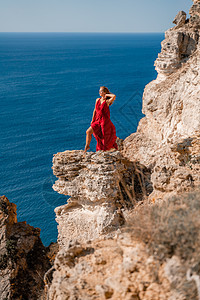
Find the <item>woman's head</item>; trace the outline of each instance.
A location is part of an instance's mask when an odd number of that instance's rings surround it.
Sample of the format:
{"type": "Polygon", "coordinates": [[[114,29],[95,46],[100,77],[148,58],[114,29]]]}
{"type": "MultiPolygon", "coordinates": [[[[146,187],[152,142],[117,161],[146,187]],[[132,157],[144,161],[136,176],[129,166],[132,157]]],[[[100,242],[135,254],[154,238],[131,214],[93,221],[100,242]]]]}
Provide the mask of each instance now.
{"type": "Polygon", "coordinates": [[[108,88],[104,86],[101,86],[99,90],[99,92],[100,96],[104,96],[105,94],[109,94],[110,92],[108,88]]]}

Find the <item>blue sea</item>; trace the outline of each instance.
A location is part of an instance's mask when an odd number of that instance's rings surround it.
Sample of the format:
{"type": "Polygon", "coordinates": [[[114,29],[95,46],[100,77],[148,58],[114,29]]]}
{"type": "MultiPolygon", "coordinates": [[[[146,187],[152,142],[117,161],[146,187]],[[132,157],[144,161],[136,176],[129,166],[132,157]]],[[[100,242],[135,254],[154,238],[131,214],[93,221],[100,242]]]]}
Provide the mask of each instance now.
{"type": "MultiPolygon", "coordinates": [[[[52,162],[53,154],[67,150],[84,149],[85,143],[85,133],[90,124],[96,99],[99,95],[99,86],[107,86],[112,93],[116,94],[116,100],[110,108],[111,119],[115,126],[118,137],[124,139],[129,135],[136,131],[139,120],[144,116],[141,111],[142,105],[142,95],[145,85],[156,78],[157,74],[154,67],[154,62],[161,48],[160,44],[164,37],[164,33],[148,34],[116,33],[0,33],[0,124],[1,128],[0,135],[0,195],[5,195],[9,200],[17,205],[18,221],[25,221],[32,226],[41,228],[41,238],[45,246],[57,240],[57,224],[55,220],[54,208],[67,202],[68,196],[61,195],[52,190],[52,185],[57,180],[52,171],[52,162]]],[[[90,151],[96,151],[96,142],[93,136],[90,151]]]]}

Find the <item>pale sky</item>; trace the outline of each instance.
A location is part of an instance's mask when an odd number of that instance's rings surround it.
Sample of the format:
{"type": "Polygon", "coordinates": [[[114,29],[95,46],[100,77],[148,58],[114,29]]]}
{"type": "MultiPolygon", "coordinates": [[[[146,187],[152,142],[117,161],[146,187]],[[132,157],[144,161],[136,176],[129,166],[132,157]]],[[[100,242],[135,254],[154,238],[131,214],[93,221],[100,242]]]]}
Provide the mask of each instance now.
{"type": "Polygon", "coordinates": [[[174,26],[172,22],[177,13],[183,9],[189,17],[189,9],[193,3],[192,0],[142,0],[78,0],[0,0],[0,32],[163,32],[174,26]]]}

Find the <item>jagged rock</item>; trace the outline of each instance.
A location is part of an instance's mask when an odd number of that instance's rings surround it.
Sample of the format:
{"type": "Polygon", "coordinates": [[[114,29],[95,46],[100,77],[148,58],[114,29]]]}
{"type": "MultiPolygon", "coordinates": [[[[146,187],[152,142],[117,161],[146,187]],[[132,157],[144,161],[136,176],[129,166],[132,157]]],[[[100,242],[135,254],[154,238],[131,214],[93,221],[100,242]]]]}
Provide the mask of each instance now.
{"type": "Polygon", "coordinates": [[[198,47],[200,32],[199,34],[200,25],[200,2],[195,2],[190,10],[190,19],[186,21],[186,13],[181,10],[172,22],[178,25],[170,29],[165,32],[165,40],[161,44],[162,47],[161,52],[155,62],[155,66],[157,71],[159,75],[157,79],[166,79],[166,75],[167,76],[173,73],[183,65],[192,55],[198,47]]]}
{"type": "Polygon", "coordinates": [[[40,229],[32,227],[24,222],[17,222],[16,205],[10,202],[5,196],[0,196],[0,227],[1,231],[0,240],[0,298],[9,300],[18,299],[25,299],[30,300],[39,299],[42,297],[44,286],[43,277],[45,273],[51,266],[48,258],[46,254],[46,250],[41,241],[39,236],[40,234],[40,229]]]}
{"type": "Polygon", "coordinates": [[[146,193],[151,192],[150,174],[148,169],[135,162],[131,162],[124,158],[119,151],[109,152],[110,151],[87,152],[85,157],[83,157],[83,151],[75,150],[73,151],[67,151],[54,155],[53,162],[53,173],[59,178],[53,186],[54,190],[62,194],[71,196],[67,204],[59,207],[55,209],[59,235],[58,240],[59,244],[66,247],[71,240],[76,240],[83,242],[99,237],[99,235],[116,230],[124,223],[125,212],[135,206],[137,202],[143,200],[143,191],[140,186],[140,180],[144,180],[144,185],[146,193]],[[141,174],[145,177],[140,179],[141,174]]]}
{"type": "Polygon", "coordinates": [[[186,18],[186,13],[184,11],[180,11],[176,16],[173,22],[173,23],[177,25],[176,29],[178,27],[180,27],[185,24],[186,18]]]}
{"type": "Polygon", "coordinates": [[[123,150],[123,139],[121,139],[118,137],[117,136],[116,142],[118,146],[118,150],[120,151],[123,150]]]}
{"type": "Polygon", "coordinates": [[[181,27],[179,29],[175,27],[165,32],[165,40],[161,43],[162,49],[160,54],[158,54],[158,58],[156,59],[155,64],[156,69],[160,76],[161,79],[163,75],[170,75],[182,66],[182,64],[186,62],[191,55],[197,48],[199,37],[199,33],[195,31],[187,30],[181,27]]]}
{"type": "Polygon", "coordinates": [[[185,198],[168,199],[164,199],[159,205],[152,207],[151,211],[153,220],[153,224],[148,222],[148,211],[152,205],[147,205],[145,212],[143,212],[145,205],[131,215],[130,214],[128,227],[124,226],[122,232],[113,237],[106,237],[86,243],[79,244],[78,242],[71,243],[67,249],[62,248],[57,255],[55,262],[55,269],[51,286],[48,290],[48,300],[81,299],[116,299],[121,300],[140,299],[145,300],[192,299],[197,300],[197,286],[193,275],[199,271],[199,256],[198,247],[200,242],[197,222],[200,208],[199,201],[199,189],[196,192],[190,193],[185,198]],[[180,218],[182,224],[176,224],[173,219],[176,217],[180,218]],[[139,230],[138,240],[134,238],[135,233],[139,230]],[[164,257],[162,253],[168,251],[168,256],[164,257]],[[166,231],[167,223],[172,224],[166,231]],[[138,219],[142,220],[138,225],[137,221],[138,219]],[[181,260],[181,253],[185,255],[181,260]],[[134,213],[137,217],[136,221],[134,218],[134,213]],[[169,206],[169,212],[165,209],[169,206]],[[185,239],[189,244],[185,245],[185,239]],[[168,236],[168,243],[165,241],[168,236]],[[192,250],[188,245],[193,246],[192,250]],[[164,206],[162,209],[162,202],[164,206]],[[191,217],[195,218],[193,221],[191,217]]]}
{"type": "Polygon", "coordinates": [[[146,139],[141,134],[137,133],[138,134],[133,134],[125,140],[124,145],[125,149],[122,153],[130,159],[136,159],[150,169],[151,169],[151,181],[153,185],[153,192],[149,195],[149,199],[157,199],[163,198],[164,193],[176,193],[190,190],[200,185],[200,136],[196,136],[189,138],[177,140],[172,143],[169,143],[165,145],[159,144],[147,138],[146,139]]]}
{"type": "Polygon", "coordinates": [[[101,240],[95,241],[89,244],[84,244],[78,247],[73,245],[66,251],[60,252],[56,259],[54,276],[53,281],[48,293],[49,300],[63,299],[117,299],[121,300],[138,299],[166,299],[170,292],[170,286],[167,277],[165,277],[163,268],[159,269],[159,264],[153,258],[148,256],[143,245],[133,240],[129,234],[124,234],[112,239],[101,240]],[[155,284],[155,279],[159,276],[160,283],[155,284]]]}
{"type": "Polygon", "coordinates": [[[200,29],[200,1],[198,0],[196,0],[192,6],[189,12],[191,16],[190,21],[190,25],[195,28],[198,29],[200,29]]]}
{"type": "Polygon", "coordinates": [[[160,82],[159,79],[148,84],[145,88],[143,96],[143,112],[146,116],[147,120],[146,132],[152,138],[158,142],[164,143],[181,138],[186,138],[194,135],[198,135],[200,128],[200,61],[199,50],[196,55],[189,61],[179,70],[170,76],[165,80],[160,82]],[[154,134],[156,138],[153,138],[154,134]]]}
{"type": "Polygon", "coordinates": [[[199,173],[200,163],[199,159],[200,129],[200,54],[199,31],[188,23],[177,29],[174,27],[166,32],[166,38],[162,43],[162,50],[155,63],[158,74],[157,79],[149,83],[145,88],[143,96],[143,106],[142,111],[146,116],[140,120],[136,133],[132,134],[124,140],[122,154],[131,161],[136,159],[147,167],[152,169],[151,181],[153,182],[154,191],[151,195],[152,198],[162,197],[165,192],[176,192],[189,189],[200,184],[199,173]],[[179,153],[178,149],[172,152],[174,145],[184,145],[186,142],[187,153],[179,153]]]}

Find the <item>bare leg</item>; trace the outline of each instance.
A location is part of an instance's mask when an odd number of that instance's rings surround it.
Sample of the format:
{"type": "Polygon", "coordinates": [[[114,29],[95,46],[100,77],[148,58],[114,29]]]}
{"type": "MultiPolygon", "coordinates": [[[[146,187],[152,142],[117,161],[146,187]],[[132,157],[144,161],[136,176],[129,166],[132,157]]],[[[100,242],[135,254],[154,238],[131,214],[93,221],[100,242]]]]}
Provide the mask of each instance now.
{"type": "Polygon", "coordinates": [[[84,151],[86,153],[87,150],[91,148],[89,146],[92,138],[93,130],[91,126],[87,129],[86,134],[86,143],[84,151]]]}

